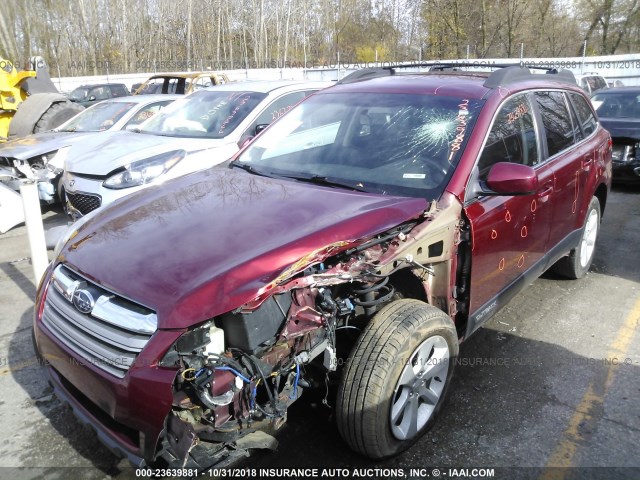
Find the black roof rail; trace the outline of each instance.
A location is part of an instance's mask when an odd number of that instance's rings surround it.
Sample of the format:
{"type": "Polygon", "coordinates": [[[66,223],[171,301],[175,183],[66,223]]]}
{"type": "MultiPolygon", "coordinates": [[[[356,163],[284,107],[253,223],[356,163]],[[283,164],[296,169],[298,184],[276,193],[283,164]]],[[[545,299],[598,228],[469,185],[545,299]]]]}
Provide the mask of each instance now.
{"type": "Polygon", "coordinates": [[[495,88],[506,85],[515,81],[522,80],[529,78],[532,74],[529,68],[517,66],[505,66],[491,73],[484,83],[484,86],[488,88],[495,88]]]}
{"type": "Polygon", "coordinates": [[[509,65],[511,66],[504,66],[498,70],[492,72],[483,85],[488,88],[496,88],[499,86],[504,86],[515,81],[522,80],[531,79],[534,74],[531,71],[531,69],[544,70],[546,74],[553,75],[553,78],[547,78],[555,81],[572,84],[577,84],[574,74],[570,71],[565,69],[559,71],[554,68],[527,66],[509,65]]]}
{"type": "Polygon", "coordinates": [[[555,80],[562,81],[573,84],[577,84],[576,78],[573,72],[569,70],[565,69],[559,70],[553,69],[546,72],[548,74],[556,74],[555,80]]]}
{"type": "Polygon", "coordinates": [[[337,84],[346,84],[353,83],[379,77],[385,76],[389,76],[395,74],[395,70],[389,67],[372,67],[368,68],[363,68],[355,71],[344,77],[337,82],[337,84]]]}
{"type": "Polygon", "coordinates": [[[515,81],[530,79],[533,74],[531,70],[544,70],[546,74],[554,75],[553,80],[565,83],[577,84],[574,74],[570,71],[564,69],[559,71],[554,68],[530,66],[522,64],[482,64],[467,62],[420,62],[422,63],[402,64],[392,66],[378,67],[360,69],[339,80],[336,84],[346,84],[381,77],[395,75],[397,69],[412,68],[429,68],[429,72],[439,72],[446,73],[459,71],[463,68],[484,69],[496,69],[485,79],[484,86],[488,88],[496,88],[500,86],[505,86],[515,81]]]}

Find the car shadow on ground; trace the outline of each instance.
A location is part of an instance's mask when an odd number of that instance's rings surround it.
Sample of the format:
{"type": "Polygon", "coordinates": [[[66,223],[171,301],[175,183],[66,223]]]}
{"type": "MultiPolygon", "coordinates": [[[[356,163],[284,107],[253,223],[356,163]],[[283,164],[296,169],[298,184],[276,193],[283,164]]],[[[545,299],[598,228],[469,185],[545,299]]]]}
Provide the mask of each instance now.
{"type": "MultiPolygon", "coordinates": [[[[587,385],[603,391],[612,366],[576,354],[560,346],[521,337],[491,326],[481,329],[462,345],[446,403],[434,428],[409,450],[396,457],[381,461],[373,461],[351,451],[340,437],[334,419],[334,409],[323,405],[326,390],[308,391],[289,410],[287,423],[278,436],[278,452],[258,452],[244,463],[245,467],[258,468],[312,467],[327,468],[413,468],[441,466],[543,466],[558,441],[557,437],[548,438],[538,425],[551,411],[565,410],[578,403],[587,385]],[[537,450],[531,451],[532,443],[537,445],[537,450]]],[[[31,340],[33,308],[24,311],[9,344],[9,358],[21,365],[10,372],[48,422],[34,427],[27,451],[23,453],[27,465],[90,466],[83,478],[103,478],[105,474],[118,478],[134,478],[127,464],[101,445],[93,431],[78,422],[69,409],[53,396],[45,378],[44,368],[36,363],[31,340]]],[[[609,258],[609,253],[597,249],[592,272],[606,266],[608,274],[640,281],[640,273],[609,258]]],[[[36,290],[26,276],[7,264],[2,264],[3,271],[16,281],[24,292],[32,298],[36,290]]],[[[604,413],[600,410],[591,412],[583,429],[586,442],[594,433],[595,423],[604,413]]],[[[604,217],[602,235],[614,239],[622,233],[614,225],[607,225],[604,217]]],[[[634,365],[621,365],[618,374],[638,378],[639,368],[634,365]]],[[[335,389],[331,389],[327,398],[329,405],[335,408],[335,389]]],[[[620,402],[635,402],[621,397],[620,402]]]]}
{"type": "Polygon", "coordinates": [[[591,267],[591,271],[638,282],[640,282],[640,271],[635,264],[623,260],[636,258],[638,247],[638,240],[640,236],[640,230],[638,222],[630,222],[626,216],[640,216],[640,185],[614,185],[612,190],[616,195],[610,195],[601,224],[601,229],[596,245],[595,257],[591,267]],[[623,215],[613,215],[613,209],[623,213],[623,215]]]}
{"type": "MultiPolygon", "coordinates": [[[[289,409],[287,424],[278,437],[279,447],[276,453],[261,453],[246,461],[243,466],[254,468],[378,468],[385,469],[402,468],[467,467],[497,466],[508,467],[525,466],[531,468],[519,473],[524,478],[538,477],[560,438],[565,425],[558,424],[559,434],[553,438],[544,438],[546,433],[538,423],[553,410],[569,410],[567,406],[584,393],[578,389],[569,393],[557,387],[565,377],[586,386],[591,383],[597,391],[604,390],[610,366],[575,354],[560,346],[519,337],[503,331],[481,328],[475,335],[462,344],[448,398],[433,429],[420,439],[407,451],[394,458],[374,461],[353,452],[341,438],[336,425],[334,411],[323,405],[324,391],[307,393],[289,409]],[[538,451],[531,451],[531,443],[538,444],[538,451]],[[511,452],[509,456],[504,455],[505,450],[511,452]]],[[[584,431],[593,430],[603,411],[592,411],[586,425],[581,426],[584,431]]],[[[639,369],[631,365],[622,365],[628,375],[637,375],[639,369]]],[[[335,406],[335,395],[329,394],[329,403],[335,406]]],[[[573,384],[569,381],[565,387],[570,390],[573,384]]],[[[518,472],[513,472],[512,478],[518,478],[518,472]]]]}
{"type": "MultiPolygon", "coordinates": [[[[567,398],[558,398],[558,383],[565,377],[584,385],[590,382],[603,390],[610,367],[575,354],[560,346],[519,337],[503,331],[482,328],[462,345],[448,397],[436,426],[409,450],[396,457],[381,461],[373,461],[353,452],[340,438],[334,419],[334,410],[323,405],[326,390],[308,391],[289,410],[287,424],[278,436],[279,447],[277,452],[257,452],[241,466],[255,468],[315,467],[320,468],[416,468],[440,466],[532,466],[533,458],[546,458],[558,439],[541,440],[539,453],[518,445],[530,445],[531,436],[541,435],[536,426],[549,408],[566,408],[567,398]],[[505,457],[504,450],[513,450],[509,457],[505,457]]],[[[32,450],[24,453],[32,466],[55,464],[55,456],[68,457],[72,465],[94,466],[95,470],[82,473],[85,478],[101,478],[104,474],[119,478],[129,478],[134,474],[126,462],[117,458],[101,444],[93,432],[79,423],[68,408],[51,395],[51,388],[46,384],[43,366],[33,364],[11,372],[14,379],[27,393],[49,423],[37,428],[31,440],[32,450]],[[73,451],[60,451],[60,443],[69,445],[73,451]],[[80,461],[74,459],[75,454],[85,459],[80,461]]],[[[32,307],[22,315],[20,327],[12,340],[9,353],[17,358],[33,357],[33,352],[26,351],[33,311],[32,307]]],[[[331,388],[327,398],[329,405],[335,406],[335,389],[331,388]]],[[[601,411],[589,412],[592,423],[603,415],[601,411]]],[[[640,374],[636,366],[622,365],[625,370],[633,370],[632,377],[640,374]]],[[[583,392],[575,391],[578,398],[583,392]]]]}
{"type": "MultiPolygon", "coordinates": [[[[20,435],[28,435],[28,448],[20,453],[20,460],[23,465],[36,467],[45,466],[60,466],[81,468],[70,476],[81,478],[103,478],[108,475],[124,478],[121,474],[126,473],[125,478],[134,477],[130,469],[121,470],[118,466],[130,467],[114,455],[99,442],[94,432],[77,421],[70,409],[56,398],[46,378],[45,371],[36,358],[32,340],[32,330],[34,309],[33,305],[20,314],[20,320],[9,341],[7,356],[9,368],[14,381],[26,392],[30,400],[30,406],[35,406],[48,421],[30,424],[20,435]]],[[[0,269],[22,292],[27,298],[35,299],[36,289],[31,274],[31,268],[26,266],[27,258],[21,258],[14,261],[0,263],[0,269]]],[[[42,205],[44,232],[51,228],[68,224],[68,218],[59,205],[47,206],[42,205]]],[[[59,472],[61,478],[69,478],[68,472],[59,472]]]]}
{"type": "Polygon", "coordinates": [[[53,390],[48,383],[44,368],[36,357],[32,339],[32,330],[34,307],[23,312],[19,325],[10,342],[8,356],[14,366],[11,370],[13,378],[27,393],[33,406],[34,404],[48,421],[34,425],[29,430],[28,449],[20,453],[24,465],[38,467],[43,465],[50,466],[91,467],[88,471],[85,467],[80,470],[82,478],[102,478],[106,475],[117,476],[120,471],[118,467],[121,461],[99,442],[94,432],[78,422],[69,408],[53,395],[53,390]]]}

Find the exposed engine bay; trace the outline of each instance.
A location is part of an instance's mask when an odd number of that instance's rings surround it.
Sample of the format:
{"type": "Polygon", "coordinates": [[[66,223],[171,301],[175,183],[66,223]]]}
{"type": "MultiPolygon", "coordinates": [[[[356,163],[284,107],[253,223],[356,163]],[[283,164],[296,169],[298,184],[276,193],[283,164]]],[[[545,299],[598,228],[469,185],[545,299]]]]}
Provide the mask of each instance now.
{"type": "Polygon", "coordinates": [[[231,464],[254,448],[276,448],[277,442],[271,435],[286,422],[288,407],[308,388],[326,389],[325,404],[329,395],[329,387],[337,382],[340,368],[344,365],[355,342],[372,317],[384,305],[398,298],[414,298],[428,302],[455,317],[458,313],[464,318],[468,298],[464,296],[466,278],[458,273],[465,270],[464,255],[468,254],[459,204],[455,202],[443,209],[434,202],[424,217],[402,225],[363,242],[340,242],[308,255],[261,289],[260,295],[251,302],[209,321],[181,336],[161,361],[163,367],[179,367],[174,383],[174,397],[172,411],[167,422],[162,457],[172,465],[206,468],[231,464]],[[197,453],[203,447],[207,454],[197,453]]]}

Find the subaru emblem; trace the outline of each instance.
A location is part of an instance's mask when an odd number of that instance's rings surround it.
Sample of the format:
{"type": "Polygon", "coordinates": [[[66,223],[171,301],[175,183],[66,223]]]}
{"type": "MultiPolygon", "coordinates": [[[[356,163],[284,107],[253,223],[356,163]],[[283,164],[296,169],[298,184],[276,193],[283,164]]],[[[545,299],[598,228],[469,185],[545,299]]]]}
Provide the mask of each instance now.
{"type": "Polygon", "coordinates": [[[77,310],[84,314],[89,314],[92,310],[95,304],[93,297],[89,291],[79,288],[77,288],[74,292],[72,297],[72,301],[77,310]]]}

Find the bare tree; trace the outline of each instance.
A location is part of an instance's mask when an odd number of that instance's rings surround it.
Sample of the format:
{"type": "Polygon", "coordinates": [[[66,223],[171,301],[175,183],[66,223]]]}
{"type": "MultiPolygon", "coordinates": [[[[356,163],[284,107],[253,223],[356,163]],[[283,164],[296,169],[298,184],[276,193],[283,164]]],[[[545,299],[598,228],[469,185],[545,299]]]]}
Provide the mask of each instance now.
{"type": "Polygon", "coordinates": [[[375,0],[178,0],[147,0],[143,2],[128,0],[4,0],[0,13],[0,56],[23,63],[31,55],[43,55],[58,75],[79,75],[127,72],[217,67],[224,68],[280,66],[290,63],[301,65],[333,65],[339,53],[342,63],[371,61],[375,58],[389,60],[450,58],[471,57],[515,57],[522,42],[528,55],[547,56],[574,55],[580,51],[583,40],[587,40],[590,54],[634,52],[640,50],[640,0],[375,0]]]}

